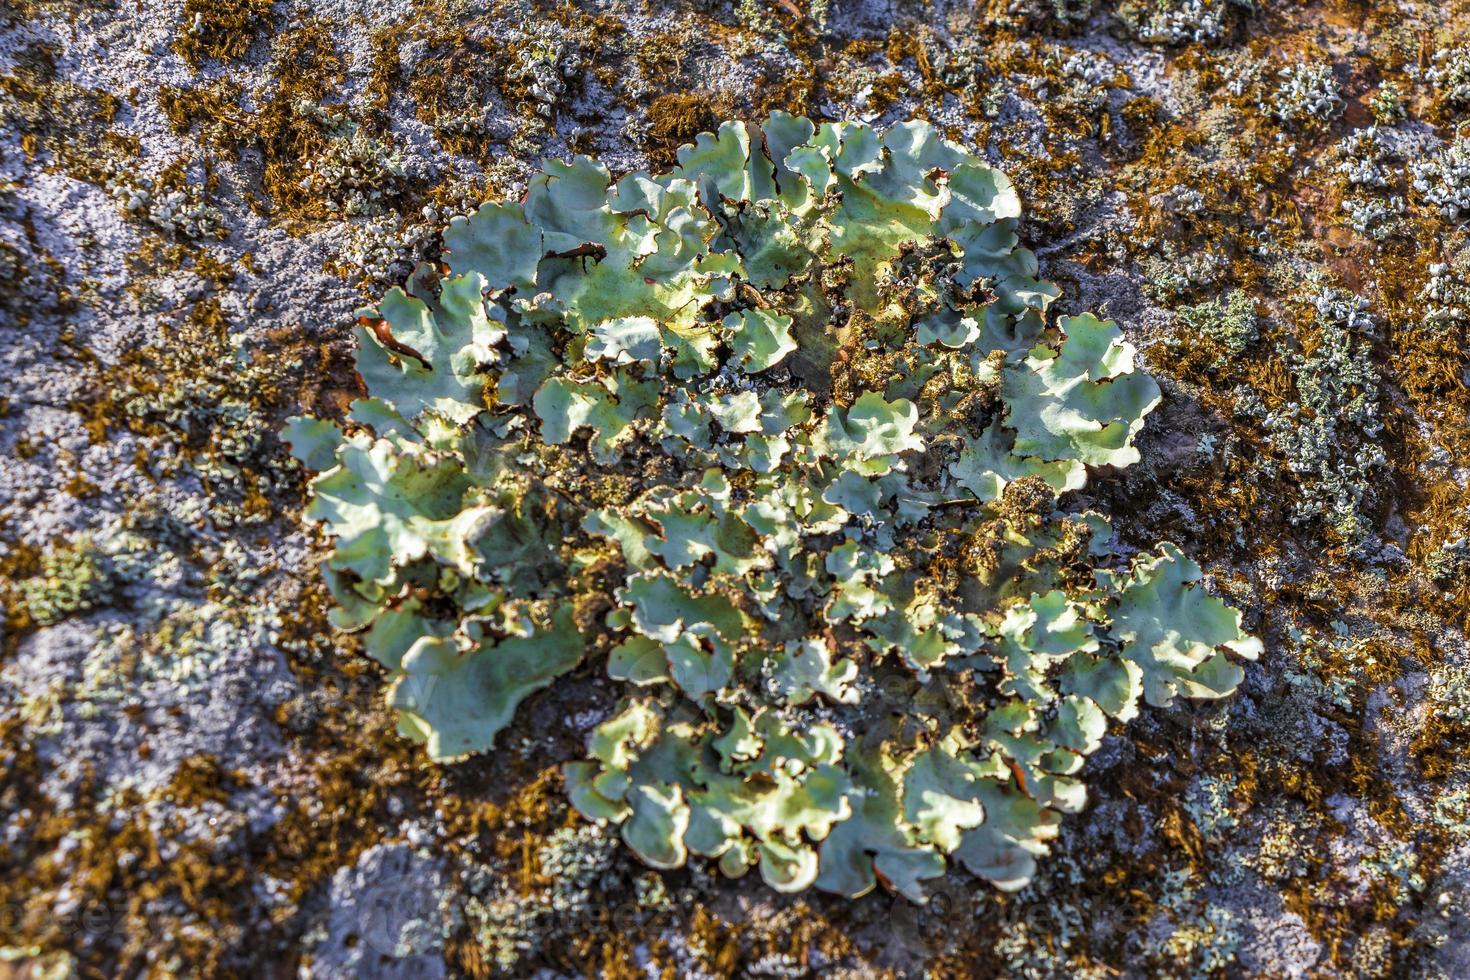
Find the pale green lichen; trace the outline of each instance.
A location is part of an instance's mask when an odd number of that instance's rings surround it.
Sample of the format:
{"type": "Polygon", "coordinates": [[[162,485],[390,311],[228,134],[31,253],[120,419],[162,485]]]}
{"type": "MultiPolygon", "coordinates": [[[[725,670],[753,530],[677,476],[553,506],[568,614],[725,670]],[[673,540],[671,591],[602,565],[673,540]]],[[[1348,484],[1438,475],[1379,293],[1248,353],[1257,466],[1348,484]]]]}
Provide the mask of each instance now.
{"type": "Polygon", "coordinates": [[[625,891],[631,886],[641,894],[646,888],[640,879],[629,883],[625,870],[617,865],[617,839],[595,825],[566,828],[554,832],[535,853],[536,875],[547,882],[546,887],[528,892],[524,887],[511,887],[482,872],[472,875],[467,883],[468,896],[456,911],[470,933],[499,969],[508,972],[549,943],[582,932],[600,911],[599,897],[625,891]]]}
{"type": "Polygon", "coordinates": [[[1376,122],[1387,125],[1397,122],[1407,117],[1407,110],[1404,103],[1405,94],[1399,85],[1390,81],[1384,83],[1374,95],[1369,104],[1376,122]]]}
{"type": "Polygon", "coordinates": [[[1317,279],[1309,282],[1310,324],[1316,334],[1310,349],[1284,351],[1293,382],[1294,399],[1278,412],[1268,414],[1263,423],[1270,444],[1283,455],[1287,468],[1305,491],[1293,507],[1291,517],[1294,522],[1322,520],[1334,529],[1349,546],[1362,547],[1372,522],[1368,512],[1376,501],[1376,476],[1388,463],[1377,441],[1382,431],[1378,370],[1372,362],[1370,340],[1377,331],[1364,300],[1317,279]]]}
{"type": "Polygon", "coordinates": [[[1239,913],[1202,895],[1203,883],[1188,869],[1181,868],[1165,872],[1160,883],[1161,900],[1141,952],[1145,961],[1171,975],[1205,978],[1219,975],[1236,963],[1236,952],[1245,936],[1239,913]]]}
{"type": "Polygon", "coordinates": [[[19,582],[20,600],[30,622],[38,626],[52,625],[70,616],[87,612],[108,602],[116,581],[110,556],[89,539],[83,538],[72,543],[49,549],[42,554],[40,574],[19,582]]]}
{"type": "Polygon", "coordinates": [[[1118,6],[1117,16],[1133,36],[1146,43],[1163,44],[1207,43],[1220,40],[1226,34],[1232,8],[1247,11],[1255,10],[1254,0],[1126,0],[1118,6]]]}
{"type": "Polygon", "coordinates": [[[1315,122],[1320,123],[1336,118],[1343,111],[1345,104],[1331,66],[1324,63],[1301,63],[1283,67],[1277,74],[1277,82],[1267,110],[1271,116],[1289,127],[1298,127],[1315,122]]]}
{"type": "Polygon", "coordinates": [[[1412,188],[1421,202],[1451,221],[1458,221],[1470,211],[1470,137],[1460,136],[1435,153],[1410,161],[1409,168],[1412,188]]]}
{"type": "Polygon", "coordinates": [[[1404,196],[1389,191],[1398,183],[1399,167],[1395,166],[1400,155],[1390,139],[1377,125],[1355,130],[1338,145],[1337,152],[1341,159],[1334,170],[1346,179],[1347,187],[1340,206],[1353,230],[1381,242],[1391,236],[1408,233],[1404,218],[1407,206],[1404,196]]]}
{"type": "Polygon", "coordinates": [[[186,181],[181,174],[171,174],[162,179],[150,178],[118,163],[104,186],[126,214],[144,219],[165,233],[191,239],[226,236],[228,232],[222,211],[207,202],[203,181],[186,181]]]}
{"type": "Polygon", "coordinates": [[[296,189],[310,199],[317,201],[325,211],[348,218],[373,217],[387,214],[415,180],[425,176],[426,164],[422,157],[400,145],[390,136],[375,134],[349,116],[302,99],[292,107],[301,117],[319,127],[326,139],[315,153],[300,161],[301,176],[296,189]]]}
{"type": "Polygon", "coordinates": [[[1180,308],[1176,313],[1180,324],[1185,330],[1203,333],[1221,345],[1227,358],[1240,357],[1258,337],[1256,302],[1242,290],[1233,290],[1221,299],[1211,299],[1197,305],[1180,308]]]}
{"type": "Polygon", "coordinates": [[[1470,573],[1470,540],[1463,536],[1442,543],[1426,560],[1426,567],[1434,581],[1442,583],[1450,583],[1470,573]]]}
{"type": "Polygon", "coordinates": [[[1063,506],[1093,468],[1136,463],[1135,436],[1161,395],[1114,324],[1086,314],[1047,322],[1056,287],[1036,279],[1037,259],[1017,242],[1018,197],[1007,178],[918,122],[877,130],[775,114],[759,126],[729,123],[680,151],[674,172],[618,179],[589,158],[547,165],[518,204],[490,203],[445,231],[447,279],[424,274],[361,316],[359,370],[370,395],[354,403],[345,426],[298,418],[286,433],[301,460],[318,471],[308,518],[326,522],[336,544],[325,565],[342,629],[367,629],[366,649],[389,670],[401,728],[441,760],[490,749],[520,700],[597,650],[626,697],[588,739],[588,759],[565,767],[570,800],[591,821],[618,825],[623,841],[656,869],[708,858],[733,877],[755,866],[772,888],[860,895],[880,883],[916,901],[951,859],[1005,890],[1026,885],[1064,815],[1086,804],[1080,770],[1110,724],[1180,697],[1215,698],[1233,691],[1260,644],[1242,632],[1240,615],[1199,587],[1200,569],[1171,544],[1132,558],[1115,550],[1107,519],[1063,506]]]}
{"type": "Polygon", "coordinates": [[[1470,105],[1470,46],[1439,49],[1434,52],[1431,65],[1423,73],[1424,77],[1445,100],[1456,106],[1470,105]]]}

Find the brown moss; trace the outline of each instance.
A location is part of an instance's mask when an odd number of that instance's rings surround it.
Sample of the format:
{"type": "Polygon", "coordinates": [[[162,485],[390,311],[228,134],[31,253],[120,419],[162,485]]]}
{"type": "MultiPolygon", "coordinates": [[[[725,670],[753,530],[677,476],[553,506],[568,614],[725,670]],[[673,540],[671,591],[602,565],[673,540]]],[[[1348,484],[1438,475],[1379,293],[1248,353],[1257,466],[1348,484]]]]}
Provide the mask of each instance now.
{"type": "Polygon", "coordinates": [[[331,215],[325,203],[303,187],[304,163],[317,159],[328,144],[327,125],[339,113],[319,108],[326,96],[337,88],[345,77],[346,61],[332,39],[329,25],[320,21],[310,21],[272,40],[272,70],[278,81],[277,90],[256,115],[252,137],[264,160],[260,178],[262,190],[269,197],[271,209],[288,219],[319,219],[331,215]]]}
{"type": "Polygon", "coordinates": [[[53,163],[79,179],[101,184],[109,177],[110,167],[138,155],[137,138],[112,132],[110,126],[123,104],[122,99],[110,91],[85,87],[58,77],[56,63],[61,48],[46,41],[32,41],[15,51],[12,69],[0,77],[0,125],[21,134],[23,150],[31,160],[48,153],[53,163]]]}
{"type": "Polygon", "coordinates": [[[164,85],[156,92],[159,106],[175,134],[181,136],[193,136],[204,145],[221,151],[231,158],[238,158],[243,139],[254,123],[240,106],[242,90],[238,82],[230,79],[220,79],[191,88],[164,85]]]}
{"type": "Polygon", "coordinates": [[[273,0],[185,0],[180,32],[171,47],[192,66],[198,68],[206,59],[237,60],[243,57],[251,45],[270,24],[273,0]]]}
{"type": "Polygon", "coordinates": [[[697,42],[697,35],[687,28],[681,30],[657,31],[633,40],[630,46],[632,59],[638,70],[639,76],[644,85],[673,95],[685,77],[685,63],[697,42]]]}
{"type": "Polygon", "coordinates": [[[371,69],[366,91],[372,110],[384,115],[388,110],[392,95],[401,86],[400,53],[402,27],[395,25],[377,29],[370,35],[371,55],[371,69]]]}
{"type": "Polygon", "coordinates": [[[20,582],[39,574],[42,569],[43,550],[34,545],[21,540],[5,540],[0,548],[0,607],[3,611],[3,618],[0,622],[0,635],[3,639],[0,649],[6,659],[12,655],[21,640],[34,627],[28,607],[19,590],[20,582]]]}
{"type": "Polygon", "coordinates": [[[651,167],[660,170],[672,168],[677,161],[675,152],[681,145],[692,142],[699,133],[716,129],[724,113],[717,112],[711,100],[702,96],[684,93],[670,93],[658,97],[647,107],[648,127],[648,140],[644,148],[651,167]]]}
{"type": "MultiPolygon", "coordinates": [[[[418,749],[396,735],[390,713],[381,706],[381,674],[349,638],[340,638],[336,655],[293,660],[290,665],[309,698],[282,718],[297,757],[308,761],[306,772],[295,772],[274,786],[282,817],[250,844],[254,865],[283,883],[287,898],[296,903],[324,887],[338,868],[354,863],[363,851],[395,835],[399,818],[389,811],[390,798],[406,799],[411,812],[420,805],[429,768],[418,749]]],[[[321,638],[332,635],[325,614],[332,602],[321,583],[312,583],[295,603],[296,613],[282,625],[283,645],[307,651],[321,650],[321,638]]],[[[281,920],[274,928],[284,942],[295,929],[293,922],[281,920]]],[[[248,912],[248,903],[242,903],[238,912],[248,912]]]]}
{"type": "Polygon", "coordinates": [[[93,499],[100,495],[100,488],[85,477],[82,473],[78,472],[64,485],[63,490],[70,495],[81,500],[93,499]]]}
{"type": "Polygon", "coordinates": [[[9,757],[0,771],[0,795],[12,812],[26,812],[15,824],[16,833],[0,851],[0,898],[13,913],[0,920],[0,938],[6,945],[80,953],[87,975],[124,975],[142,971],[150,953],[177,957],[207,973],[217,973],[227,951],[218,939],[189,926],[190,921],[209,921],[222,937],[231,933],[238,901],[249,895],[247,866],[237,861],[219,861],[210,842],[185,839],[186,808],[203,801],[219,801],[221,777],[212,761],[192,759],[165,794],[180,810],[163,819],[161,836],[152,829],[137,790],[125,790],[103,807],[89,778],[78,788],[80,808],[61,810],[40,792],[41,768],[20,722],[13,717],[0,722],[0,742],[9,757]],[[73,912],[57,916],[54,903],[64,888],[73,912]],[[74,940],[85,933],[94,941],[83,946],[74,940]]]}
{"type": "MultiPolygon", "coordinates": [[[[592,78],[614,89],[622,87],[632,71],[625,45],[628,28],[619,18],[589,11],[578,5],[551,0],[527,5],[499,2],[490,14],[496,24],[555,24],[564,30],[555,37],[554,51],[541,49],[542,36],[526,28],[514,28],[528,36],[507,40],[502,31],[491,37],[476,28],[484,23],[457,16],[441,21],[426,18],[411,25],[411,35],[427,45],[427,51],[398,86],[413,98],[416,117],[433,128],[438,141],[450,152],[467,156],[488,167],[496,163],[501,153],[479,126],[487,106],[499,103],[511,109],[522,130],[517,138],[532,138],[546,131],[552,116],[566,111],[592,78]],[[565,88],[548,107],[533,89],[542,71],[553,71],[565,88]],[[552,54],[556,65],[545,59],[552,54]]],[[[567,136],[574,143],[588,138],[580,128],[567,136]]],[[[659,50],[659,57],[675,57],[669,50],[659,50]]],[[[646,41],[639,50],[653,48],[646,41]]]]}
{"type": "MultiPolygon", "coordinates": [[[[367,118],[353,118],[345,108],[329,104],[345,79],[348,61],[332,39],[330,24],[313,18],[271,38],[270,72],[276,83],[265,103],[249,114],[240,106],[241,88],[229,79],[189,88],[165,87],[158,98],[172,129],[181,135],[194,134],[208,147],[239,161],[247,148],[258,152],[257,193],[247,193],[246,199],[257,211],[275,215],[288,230],[304,230],[301,224],[340,217],[339,202],[310,179],[335,140],[357,132],[373,139],[382,135],[384,95],[396,76],[396,48],[387,34],[375,36],[373,80],[370,84],[374,108],[367,118]]],[[[403,197],[422,190],[396,178],[381,189],[383,206],[409,208],[403,197]]]]}
{"type": "Polygon", "coordinates": [[[411,75],[403,80],[404,87],[414,100],[416,118],[432,127],[442,145],[451,152],[484,159],[485,141],[476,130],[461,131],[449,125],[450,121],[462,116],[477,117],[480,107],[489,102],[491,78],[504,77],[509,68],[511,54],[493,43],[475,41],[463,28],[446,26],[424,32],[429,51],[411,75]]]}
{"type": "Polygon", "coordinates": [[[1158,99],[1148,96],[1135,96],[1125,100],[1121,107],[1120,114],[1129,131],[1137,137],[1154,131],[1164,115],[1163,105],[1158,99]]]}

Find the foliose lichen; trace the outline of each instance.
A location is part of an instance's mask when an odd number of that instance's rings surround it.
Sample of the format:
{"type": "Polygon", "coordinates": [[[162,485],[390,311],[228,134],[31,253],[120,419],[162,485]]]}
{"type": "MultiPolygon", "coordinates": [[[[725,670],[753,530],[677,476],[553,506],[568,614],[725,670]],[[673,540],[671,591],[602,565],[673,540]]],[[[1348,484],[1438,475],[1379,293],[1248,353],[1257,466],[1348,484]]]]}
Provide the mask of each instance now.
{"type": "Polygon", "coordinates": [[[29,622],[39,626],[51,625],[73,615],[86,612],[106,603],[111,593],[114,577],[110,557],[90,540],[83,539],[45,551],[42,556],[40,574],[22,581],[19,588],[21,601],[29,622]]]}
{"type": "Polygon", "coordinates": [[[1331,67],[1323,63],[1300,63],[1281,68],[1277,75],[1277,82],[1268,112],[1273,117],[1289,127],[1331,120],[1342,112],[1345,104],[1331,67]]]}
{"type": "Polygon", "coordinates": [[[1231,11],[1251,11],[1255,7],[1253,0],[1125,0],[1118,7],[1117,16],[1135,38],[1146,43],[1175,45],[1190,43],[1210,43],[1222,39],[1227,32],[1231,11]]]}
{"type": "Polygon", "coordinates": [[[756,866],[772,888],[862,895],[879,883],[918,902],[951,860],[1006,891],[1025,886],[1063,819],[1087,800],[1079,771],[1110,725],[1180,698],[1216,698],[1234,691],[1260,644],[1241,630],[1241,615],[1200,587],[1201,570],[1171,543],[1131,556],[1117,544],[1106,516],[1067,503],[1097,467],[1125,468],[1140,458],[1133,441],[1161,395],[1115,324],[1087,314],[1048,319],[1058,293],[1017,238],[1020,201],[1008,178],[919,122],[875,129],[775,114],[760,124],[727,123],[680,150],[673,172],[616,179],[591,158],[549,163],[518,203],[488,203],[444,232],[446,271],[425,268],[360,317],[358,371],[367,389],[342,424],[300,417],[286,435],[315,478],[308,519],[325,522],[336,544],[324,565],[340,629],[366,630],[365,649],[387,669],[400,729],[440,761],[489,750],[523,699],[594,656],[625,696],[564,771],[571,803],[658,869],[705,857],[734,877],[756,866]]]}

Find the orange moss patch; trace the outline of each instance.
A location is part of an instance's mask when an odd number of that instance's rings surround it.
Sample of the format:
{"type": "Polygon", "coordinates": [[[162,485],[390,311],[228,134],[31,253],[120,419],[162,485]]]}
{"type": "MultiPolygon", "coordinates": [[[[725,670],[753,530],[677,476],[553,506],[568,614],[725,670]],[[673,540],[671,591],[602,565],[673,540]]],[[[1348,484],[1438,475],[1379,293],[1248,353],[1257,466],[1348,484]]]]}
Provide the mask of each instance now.
{"type": "Polygon", "coordinates": [[[180,34],[173,43],[173,50],[197,69],[206,58],[236,60],[244,56],[250,46],[270,24],[273,0],[185,0],[180,34]]]}
{"type": "Polygon", "coordinates": [[[648,106],[649,140],[644,148],[651,166],[659,170],[672,168],[677,162],[675,150],[683,144],[692,143],[699,133],[716,129],[723,115],[707,97],[684,93],[670,93],[657,98],[648,106]]]}

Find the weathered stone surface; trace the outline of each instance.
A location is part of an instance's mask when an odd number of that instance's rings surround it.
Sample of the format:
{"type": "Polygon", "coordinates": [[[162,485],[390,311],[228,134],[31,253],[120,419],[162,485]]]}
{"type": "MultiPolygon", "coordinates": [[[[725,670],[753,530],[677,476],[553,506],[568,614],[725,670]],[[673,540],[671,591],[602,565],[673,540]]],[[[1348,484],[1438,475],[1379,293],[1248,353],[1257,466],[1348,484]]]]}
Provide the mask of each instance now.
{"type": "Polygon", "coordinates": [[[1470,175],[1453,146],[1470,104],[1466,4],[1322,0],[1258,9],[1235,0],[660,5],[311,0],[126,3],[25,0],[0,12],[0,708],[0,943],[8,961],[90,975],[262,973],[283,963],[315,976],[608,972],[895,974],[1465,974],[1470,823],[1470,652],[1463,633],[1470,604],[1470,337],[1470,175]],[[1001,897],[958,871],[926,909],[880,892],[859,900],[784,897],[698,869],[660,875],[591,834],[570,837],[556,769],[612,707],[595,669],[527,700],[493,757],[433,768],[394,735],[373,667],[326,623],[320,545],[302,525],[303,480],[274,433],[288,414],[339,414],[356,389],[348,355],[355,309],[440,253],[439,228],[488,197],[516,196],[543,161],[589,151],[616,171],[669,165],[675,147],[724,118],[757,118],[776,108],[821,118],[929,119],[1016,179],[1044,276],[1063,285],[1060,313],[1093,309],[1119,320],[1166,394],[1140,439],[1141,463],[1094,488],[1133,544],[1178,540],[1267,645],[1229,705],[1176,708],[1111,735],[1086,772],[1095,795],[1026,892],[1001,897]],[[1226,318],[1235,289],[1255,303],[1253,333],[1226,318]],[[382,906],[411,913],[377,929],[382,906]]]}

